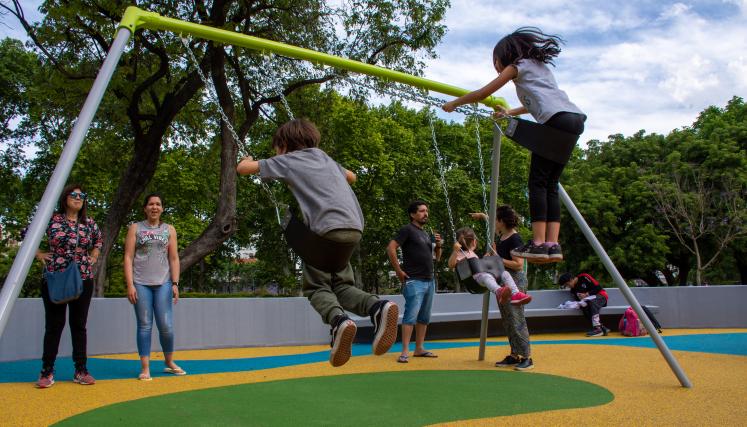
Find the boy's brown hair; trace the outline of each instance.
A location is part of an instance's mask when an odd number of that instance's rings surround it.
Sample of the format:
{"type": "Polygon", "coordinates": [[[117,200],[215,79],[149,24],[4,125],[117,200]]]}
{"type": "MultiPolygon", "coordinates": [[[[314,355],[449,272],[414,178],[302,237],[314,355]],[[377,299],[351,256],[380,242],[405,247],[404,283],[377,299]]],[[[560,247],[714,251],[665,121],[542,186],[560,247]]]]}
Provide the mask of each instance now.
{"type": "Polygon", "coordinates": [[[285,149],[286,153],[304,149],[318,147],[321,139],[320,133],[314,124],[306,118],[294,119],[280,126],[273,137],[272,144],[273,148],[285,149]]]}

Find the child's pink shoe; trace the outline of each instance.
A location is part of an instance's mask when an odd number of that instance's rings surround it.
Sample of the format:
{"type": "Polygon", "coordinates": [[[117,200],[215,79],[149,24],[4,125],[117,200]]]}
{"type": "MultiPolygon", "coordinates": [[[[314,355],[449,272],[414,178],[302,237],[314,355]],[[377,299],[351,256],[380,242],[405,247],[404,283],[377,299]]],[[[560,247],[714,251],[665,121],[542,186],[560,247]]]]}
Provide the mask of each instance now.
{"type": "Polygon", "coordinates": [[[513,305],[522,305],[527,304],[531,302],[532,298],[531,296],[522,292],[517,292],[511,296],[511,302],[509,302],[513,305]]]}
{"type": "Polygon", "coordinates": [[[509,286],[503,286],[498,289],[496,293],[496,297],[499,304],[506,304],[509,300],[511,297],[511,290],[507,287],[509,286]]]}

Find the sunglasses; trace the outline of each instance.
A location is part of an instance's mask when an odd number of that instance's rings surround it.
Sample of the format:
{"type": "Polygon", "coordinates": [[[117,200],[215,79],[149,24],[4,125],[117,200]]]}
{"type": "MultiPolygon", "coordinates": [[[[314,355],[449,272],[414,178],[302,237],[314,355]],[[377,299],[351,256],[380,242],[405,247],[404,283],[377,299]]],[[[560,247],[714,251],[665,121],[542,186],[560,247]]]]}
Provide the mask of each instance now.
{"type": "Polygon", "coordinates": [[[86,200],[87,194],[84,192],[74,192],[76,191],[69,193],[69,197],[76,199],[86,200]]]}

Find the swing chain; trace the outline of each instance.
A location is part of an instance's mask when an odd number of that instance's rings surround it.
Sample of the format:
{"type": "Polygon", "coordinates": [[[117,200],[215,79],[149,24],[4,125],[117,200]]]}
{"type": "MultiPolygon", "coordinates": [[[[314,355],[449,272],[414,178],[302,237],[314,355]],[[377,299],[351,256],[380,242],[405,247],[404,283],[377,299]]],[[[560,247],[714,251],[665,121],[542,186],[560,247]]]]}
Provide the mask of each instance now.
{"type": "MultiPolygon", "coordinates": [[[[213,84],[205,75],[199,66],[199,62],[192,51],[185,37],[181,36],[179,37],[190,59],[195,65],[196,70],[206,89],[209,98],[217,107],[221,117],[239,150],[239,154],[243,157],[248,157],[250,153],[244,141],[239,136],[232,125],[227,115],[220,104],[213,84]]],[[[282,224],[280,212],[280,206],[272,191],[267,183],[259,179],[259,183],[269,196],[274,207],[278,224],[282,224]]]]}
{"type": "Polygon", "coordinates": [[[445,169],[443,163],[443,159],[436,139],[435,128],[433,120],[433,115],[430,109],[427,114],[431,133],[433,145],[436,157],[439,173],[440,182],[443,190],[453,239],[456,243],[456,234],[452,211],[448,193],[447,183],[445,176],[445,169]]]}
{"type": "MultiPolygon", "coordinates": [[[[378,87],[362,80],[349,77],[341,76],[340,79],[351,86],[360,86],[372,91],[388,95],[392,97],[421,104],[432,107],[440,108],[445,102],[443,99],[425,94],[407,85],[401,85],[390,83],[383,87],[378,87]]],[[[454,111],[467,115],[478,115],[485,118],[491,118],[493,113],[491,110],[475,107],[472,111],[467,107],[459,106],[454,111]]]]}
{"type": "MultiPolygon", "coordinates": [[[[487,195],[486,190],[487,186],[485,178],[484,167],[484,162],[482,152],[482,147],[480,133],[480,119],[476,112],[474,116],[475,126],[475,134],[476,136],[479,165],[481,182],[482,186],[483,212],[488,213],[488,208],[487,195]]],[[[489,218],[485,217],[486,229],[486,243],[491,241],[489,218]]],[[[477,109],[477,104],[473,104],[476,111],[477,109]]]]}

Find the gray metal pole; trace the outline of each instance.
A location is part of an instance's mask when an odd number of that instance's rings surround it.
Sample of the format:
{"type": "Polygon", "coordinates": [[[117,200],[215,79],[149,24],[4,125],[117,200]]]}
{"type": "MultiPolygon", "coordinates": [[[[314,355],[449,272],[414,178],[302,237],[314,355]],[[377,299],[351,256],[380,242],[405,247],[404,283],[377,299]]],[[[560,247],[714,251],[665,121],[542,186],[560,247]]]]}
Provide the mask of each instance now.
{"type": "MultiPolygon", "coordinates": [[[[493,143],[492,152],[491,185],[489,199],[489,206],[488,239],[487,243],[488,247],[493,244],[495,233],[495,222],[497,206],[497,197],[499,182],[500,154],[501,148],[501,138],[502,132],[498,125],[494,123],[493,132],[493,143]]],[[[481,361],[485,359],[485,352],[487,336],[490,299],[493,293],[487,292],[483,295],[482,315],[481,320],[479,353],[478,360],[481,361]]]]}
{"type": "Polygon", "coordinates": [[[27,232],[26,236],[16,256],[0,293],[0,337],[8,321],[15,301],[19,294],[54,209],[57,201],[64,187],[81,147],[86,134],[120,58],[125,49],[131,34],[130,30],[121,27],[117,32],[115,39],[87,97],[69,138],[66,143],[27,232]]]}
{"type": "Polygon", "coordinates": [[[650,336],[679,380],[682,386],[690,389],[692,385],[684,371],[683,371],[654,326],[642,309],[639,303],[621,275],[596,237],[572,201],[562,185],[559,184],[559,195],[564,205],[576,222],[618,287],[630,305],[634,310],[643,323],[650,336]]]}

